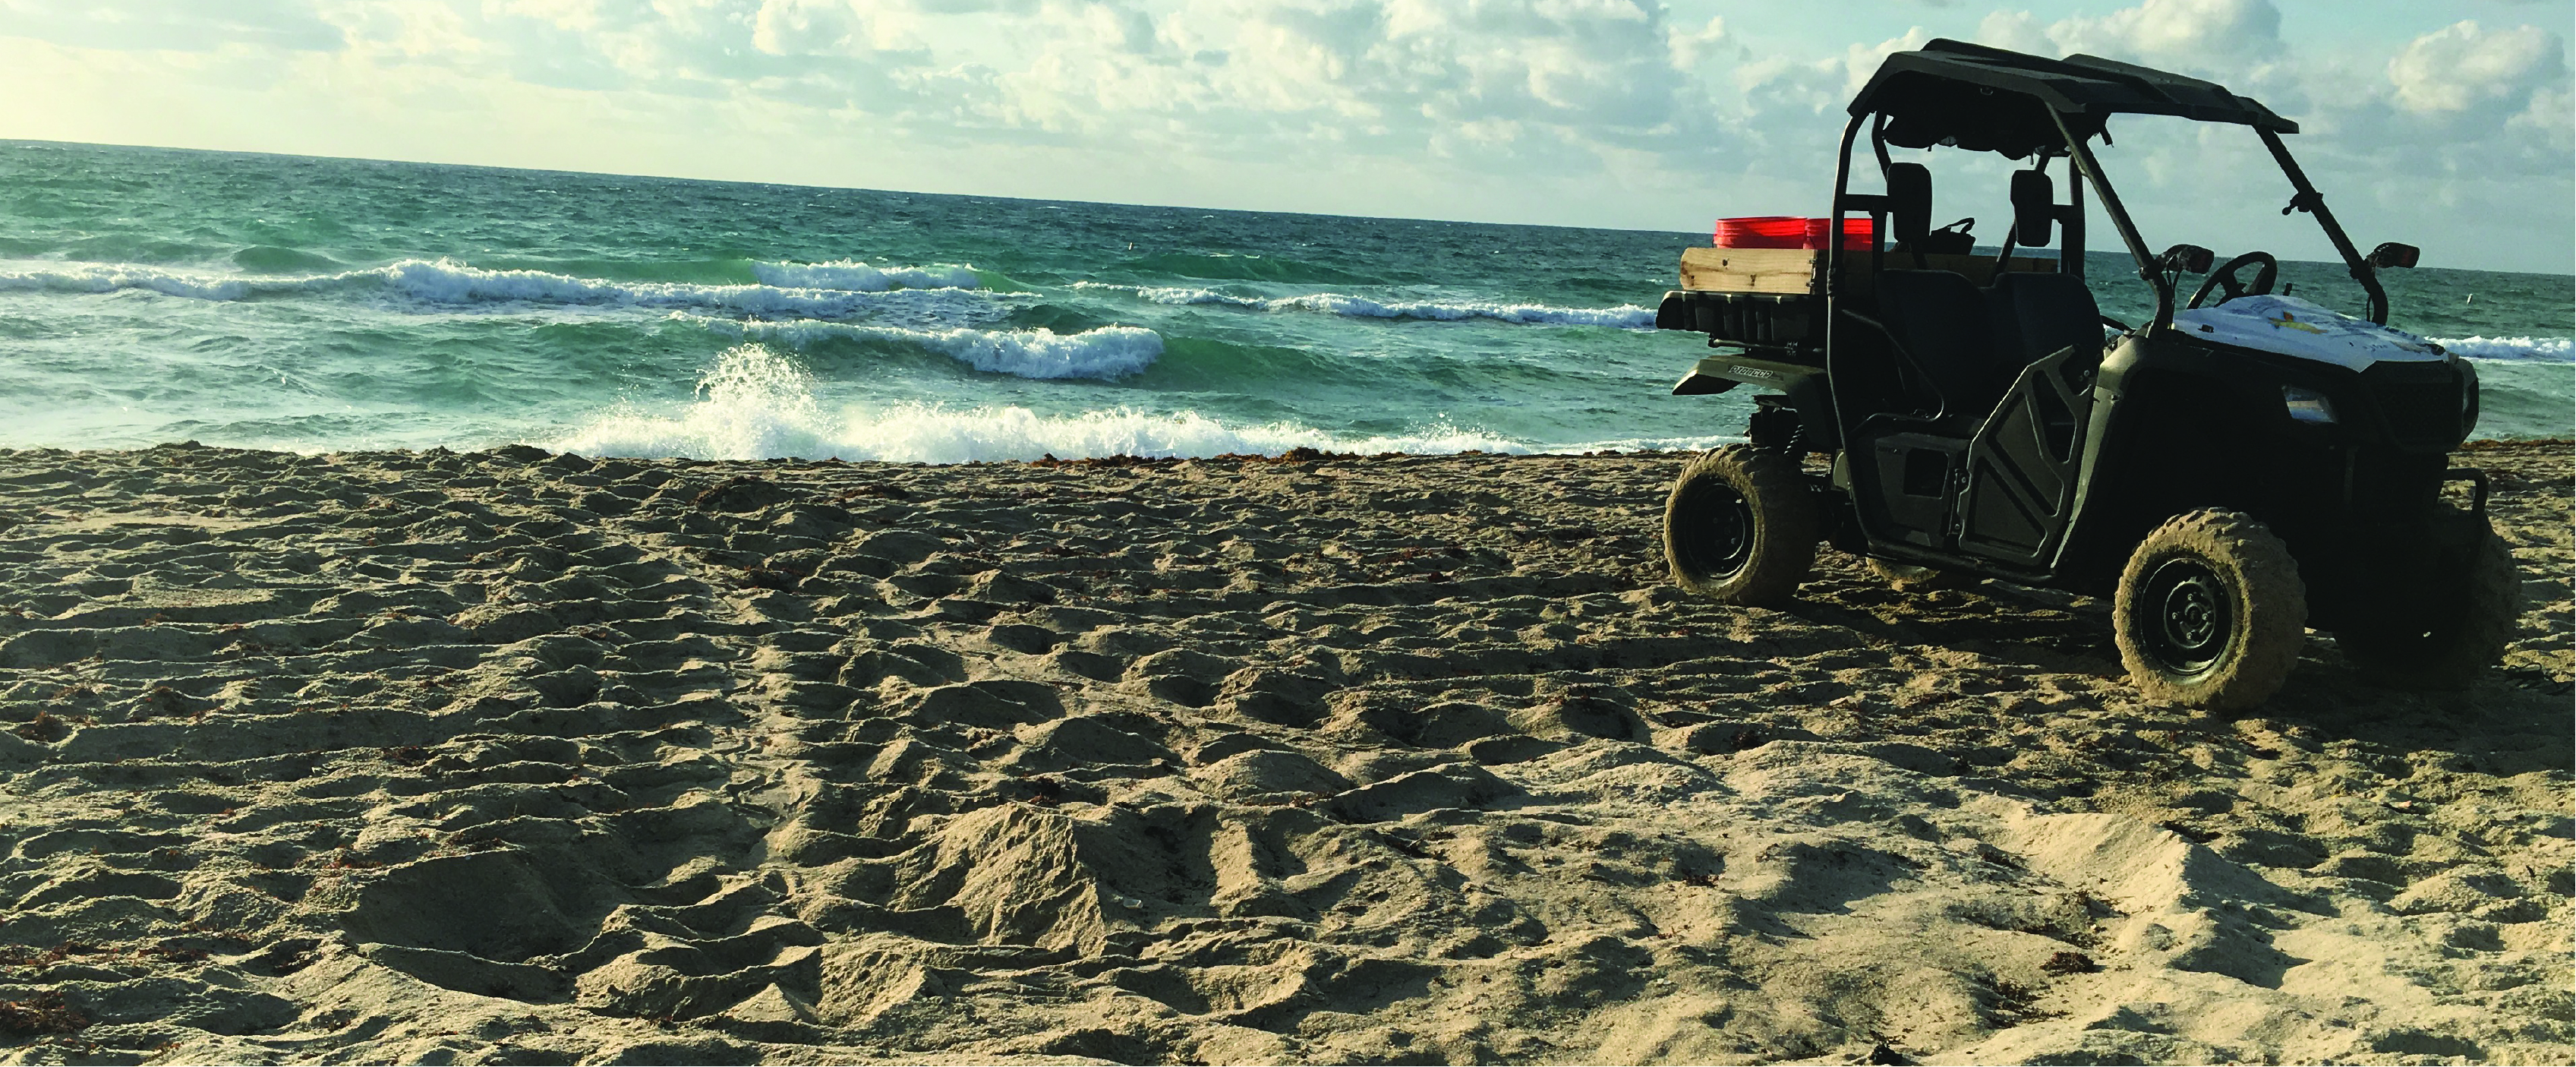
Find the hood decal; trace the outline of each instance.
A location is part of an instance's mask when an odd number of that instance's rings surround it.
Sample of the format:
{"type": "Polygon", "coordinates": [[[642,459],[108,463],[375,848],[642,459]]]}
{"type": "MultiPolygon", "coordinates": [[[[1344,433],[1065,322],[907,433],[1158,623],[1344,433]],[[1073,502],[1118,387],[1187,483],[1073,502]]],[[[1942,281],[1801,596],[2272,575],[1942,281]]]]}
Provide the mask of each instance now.
{"type": "Polygon", "coordinates": [[[2330,310],[2294,296],[2261,295],[2239,298],[2218,306],[2177,312],[2174,316],[2175,328],[2195,338],[2329,363],[2358,371],[2383,361],[2417,362],[2438,361],[2446,357],[2442,348],[2416,335],[2330,310]]]}

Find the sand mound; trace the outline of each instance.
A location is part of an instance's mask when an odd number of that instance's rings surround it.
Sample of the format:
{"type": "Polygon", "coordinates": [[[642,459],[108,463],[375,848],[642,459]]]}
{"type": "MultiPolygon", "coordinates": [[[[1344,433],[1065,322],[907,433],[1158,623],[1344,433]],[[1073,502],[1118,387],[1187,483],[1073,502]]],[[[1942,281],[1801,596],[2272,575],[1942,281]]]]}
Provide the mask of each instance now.
{"type": "Polygon", "coordinates": [[[12,1060],[631,1062],[904,1059],[1180,1061],[2570,1061],[2570,1044],[2570,457],[2557,445],[2480,450],[2533,607],[2506,666],[2463,695],[2372,689],[2320,635],[2285,693],[2254,715],[2227,719],[2142,701],[2120,681],[2102,604],[1995,584],[1901,592],[1838,555],[1787,612],[1691,603],[1657,573],[1655,505],[1680,456],[921,467],[597,461],[530,450],[306,457],[181,446],[128,453],[0,453],[0,904],[0,1054],[12,1060]]]}

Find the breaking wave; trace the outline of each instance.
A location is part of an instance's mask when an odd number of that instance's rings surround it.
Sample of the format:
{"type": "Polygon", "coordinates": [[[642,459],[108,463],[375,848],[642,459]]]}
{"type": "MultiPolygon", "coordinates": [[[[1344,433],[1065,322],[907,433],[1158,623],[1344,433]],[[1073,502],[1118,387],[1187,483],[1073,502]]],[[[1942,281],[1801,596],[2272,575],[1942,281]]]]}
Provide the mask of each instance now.
{"type": "Polygon", "coordinates": [[[1309,311],[1363,318],[1456,321],[1483,319],[1510,323],[1597,326],[1642,330],[1653,328],[1655,310],[1628,304],[1613,308],[1564,308],[1531,304],[1510,304],[1480,301],[1388,303],[1340,293],[1317,293],[1274,298],[1241,297],[1202,288],[1135,286],[1076,281],[1074,288],[1125,292],[1154,303],[1170,305],[1217,305],[1265,311],[1309,311]]]}
{"type": "Polygon", "coordinates": [[[981,279],[971,267],[952,265],[920,267],[877,267],[858,261],[842,260],[819,263],[755,263],[752,268],[755,276],[765,284],[785,287],[870,292],[880,292],[895,288],[926,289],[938,288],[971,289],[980,287],[981,279]]]}
{"type": "Polygon", "coordinates": [[[1114,456],[1191,457],[1233,454],[1277,455],[1300,446],[1335,452],[1444,454],[1464,451],[1527,452],[1519,442],[1447,426],[1398,435],[1341,435],[1284,422],[1250,425],[1224,423],[1190,411],[1162,414],[1121,408],[1052,416],[1019,406],[955,406],[911,402],[879,406],[853,405],[831,411],[814,396],[812,377],[793,361],[759,344],[745,344],[724,352],[701,377],[694,400],[678,411],[650,411],[628,404],[612,409],[545,447],[591,455],[717,459],[801,458],[941,463],[1114,456]]]}
{"type": "Polygon", "coordinates": [[[962,328],[928,329],[809,320],[772,322],[700,319],[709,329],[747,337],[775,339],[798,349],[827,338],[885,342],[922,349],[943,355],[983,371],[1036,379],[1115,379],[1145,370],[1163,354],[1163,338],[1150,329],[1114,325],[1064,335],[1045,328],[993,331],[962,328]]]}
{"type": "Polygon", "coordinates": [[[2472,359],[2563,363],[2576,362],[2576,338],[2518,337],[2477,337],[2464,338],[2432,338],[2434,342],[2453,354],[2472,359]]]}

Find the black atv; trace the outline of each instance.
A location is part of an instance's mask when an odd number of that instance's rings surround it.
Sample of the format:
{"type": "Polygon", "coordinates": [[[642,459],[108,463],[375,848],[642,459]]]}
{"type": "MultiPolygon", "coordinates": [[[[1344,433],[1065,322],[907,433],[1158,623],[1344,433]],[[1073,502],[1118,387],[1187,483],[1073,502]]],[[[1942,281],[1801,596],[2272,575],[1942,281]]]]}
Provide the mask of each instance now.
{"type": "Polygon", "coordinates": [[[1722,447],[1689,464],[1668,496],[1664,549],[1678,583],[1722,602],[1773,606],[1791,598],[1824,541],[1893,573],[1965,575],[2113,597],[2115,637],[2131,679],[2149,696],[2216,708],[2252,706],[2277,691],[2296,663],[2309,625],[2332,633],[2356,665],[2394,684],[2457,686],[2499,659],[2519,612],[2514,561],[2485,518],[2486,477],[2446,462],[2477,422],[2479,390],[2472,365],[2390,327],[2377,270],[2415,265],[2417,250],[2394,242],[2360,254],[2281,140],[2298,126],[2216,84],[2084,55],[2055,60],[1945,40],[1889,57],[1848,109],[1827,232],[1864,213],[1873,221],[1866,250],[1693,249],[1683,257],[1683,288],[1664,297],[1657,326],[1706,333],[1714,350],[1672,392],[1687,395],[1760,387],[1745,444],[1722,447]],[[2114,114],[2250,126],[2289,180],[2289,212],[2312,214],[2360,287],[2360,319],[2272,290],[2279,266],[2272,254],[2249,250],[2211,271],[2212,252],[2189,244],[2151,252],[2090,149],[2114,114]],[[1889,152],[1935,146],[2029,162],[2009,176],[2012,223],[1998,253],[1978,254],[1963,227],[1932,228],[1931,171],[1889,152]],[[2088,188],[2154,292],[2153,319],[2133,325],[2103,317],[2084,278],[2088,188]],[[1884,191],[1852,190],[1853,150],[1865,133],[1884,191]],[[2063,157],[2072,172],[2061,204],[2049,166],[2063,157]],[[2196,273],[2208,276],[2184,301],[2176,286],[2196,273]]]}

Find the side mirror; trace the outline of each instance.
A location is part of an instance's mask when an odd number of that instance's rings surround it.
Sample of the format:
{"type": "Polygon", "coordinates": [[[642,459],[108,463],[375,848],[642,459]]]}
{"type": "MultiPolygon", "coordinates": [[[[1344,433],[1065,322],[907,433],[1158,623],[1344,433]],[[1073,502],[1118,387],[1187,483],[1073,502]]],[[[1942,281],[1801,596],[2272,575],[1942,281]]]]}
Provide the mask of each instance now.
{"type": "Polygon", "coordinates": [[[2415,268],[2420,258],[2420,248],[2395,241],[2379,244],[2368,256],[2367,261],[2373,268],[2415,268]]]}
{"type": "Polygon", "coordinates": [[[1895,163],[1888,168],[1885,175],[1894,242],[1915,247],[1929,230],[1932,205],[1932,179],[1927,167],[1917,163],[1895,163]]]}
{"type": "Polygon", "coordinates": [[[2157,263],[2164,271],[2197,274],[2206,273],[2212,265],[2215,253],[2206,248],[2189,244],[2177,244],[2165,251],[2157,263]]]}
{"type": "Polygon", "coordinates": [[[2027,248],[2044,248],[2052,244],[2055,215],[2053,180],[2043,172],[2032,170],[2013,172],[2010,185],[2010,198],[2014,213],[2014,236],[2016,243],[2027,248]]]}

